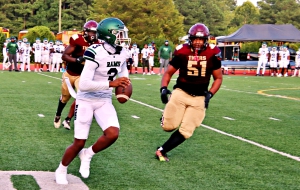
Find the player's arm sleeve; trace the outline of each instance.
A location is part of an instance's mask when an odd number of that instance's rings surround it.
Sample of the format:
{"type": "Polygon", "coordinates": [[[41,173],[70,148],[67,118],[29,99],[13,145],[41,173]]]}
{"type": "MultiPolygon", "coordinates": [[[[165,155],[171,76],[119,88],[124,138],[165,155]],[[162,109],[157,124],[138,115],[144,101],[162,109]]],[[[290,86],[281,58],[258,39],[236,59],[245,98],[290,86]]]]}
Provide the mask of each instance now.
{"type": "Polygon", "coordinates": [[[99,67],[99,63],[95,60],[95,52],[87,50],[84,54],[85,62],[85,64],[82,72],[81,75],[79,83],[79,90],[84,92],[85,91],[97,91],[109,89],[109,81],[94,81],[95,70],[99,67]]]}
{"type": "Polygon", "coordinates": [[[118,73],[118,76],[121,77],[125,77],[129,78],[128,69],[127,68],[127,64],[123,63],[121,67],[121,72],[118,73]]]}

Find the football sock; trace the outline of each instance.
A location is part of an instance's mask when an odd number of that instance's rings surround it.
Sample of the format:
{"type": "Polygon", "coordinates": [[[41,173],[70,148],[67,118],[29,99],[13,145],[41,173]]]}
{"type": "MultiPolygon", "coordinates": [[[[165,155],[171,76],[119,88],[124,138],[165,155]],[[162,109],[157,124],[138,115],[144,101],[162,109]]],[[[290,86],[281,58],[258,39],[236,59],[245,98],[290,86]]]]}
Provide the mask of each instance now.
{"type": "Polygon", "coordinates": [[[60,99],[59,98],[59,102],[56,114],[56,116],[61,116],[62,111],[64,108],[66,104],[67,103],[62,103],[60,99]]]}
{"type": "Polygon", "coordinates": [[[66,170],[68,166],[64,166],[60,161],[60,164],[58,168],[62,170],[66,170]]]}
{"type": "Polygon", "coordinates": [[[96,154],[95,153],[92,149],[92,146],[91,146],[87,149],[86,153],[89,154],[87,155],[91,157],[96,154]]]}
{"type": "Polygon", "coordinates": [[[163,145],[161,148],[162,148],[161,152],[164,154],[168,152],[176,147],[182,143],[186,140],[183,135],[179,132],[179,129],[175,131],[170,137],[163,145]]]}

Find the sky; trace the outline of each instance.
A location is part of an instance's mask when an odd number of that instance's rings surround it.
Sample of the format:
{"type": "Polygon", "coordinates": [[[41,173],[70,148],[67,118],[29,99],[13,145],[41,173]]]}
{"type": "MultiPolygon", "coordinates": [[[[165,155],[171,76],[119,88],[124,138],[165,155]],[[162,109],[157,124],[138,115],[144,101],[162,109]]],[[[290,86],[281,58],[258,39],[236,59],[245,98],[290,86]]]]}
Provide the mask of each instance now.
{"type": "MultiPolygon", "coordinates": [[[[237,0],[237,5],[239,6],[243,4],[243,3],[247,1],[247,0],[237,0]]],[[[257,6],[257,1],[259,0],[248,0],[251,2],[255,5],[253,6],[257,6]]]]}

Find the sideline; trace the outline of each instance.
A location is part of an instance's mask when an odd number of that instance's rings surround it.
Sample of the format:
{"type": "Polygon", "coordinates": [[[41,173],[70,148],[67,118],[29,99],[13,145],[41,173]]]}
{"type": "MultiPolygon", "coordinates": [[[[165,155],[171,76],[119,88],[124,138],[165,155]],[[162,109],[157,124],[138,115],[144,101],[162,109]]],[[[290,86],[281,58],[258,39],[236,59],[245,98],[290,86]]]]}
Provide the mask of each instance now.
{"type": "MultiPolygon", "coordinates": [[[[287,157],[296,161],[300,162],[300,157],[294,156],[287,153],[282,152],[272,148],[255,142],[238,136],[236,136],[214,128],[203,124],[201,124],[201,126],[207,129],[217,132],[217,133],[225,135],[239,140],[256,146],[280,155],[287,157]]],[[[150,108],[153,109],[163,112],[163,110],[161,109],[150,105],[136,100],[130,98],[129,100],[142,105],[150,108]]],[[[56,79],[61,80],[60,78],[54,77],[47,75],[39,73],[38,74],[48,77],[56,79]]],[[[259,94],[257,93],[250,93],[253,94],[259,94]]],[[[222,89],[225,90],[230,90],[228,89],[222,89]]]]}

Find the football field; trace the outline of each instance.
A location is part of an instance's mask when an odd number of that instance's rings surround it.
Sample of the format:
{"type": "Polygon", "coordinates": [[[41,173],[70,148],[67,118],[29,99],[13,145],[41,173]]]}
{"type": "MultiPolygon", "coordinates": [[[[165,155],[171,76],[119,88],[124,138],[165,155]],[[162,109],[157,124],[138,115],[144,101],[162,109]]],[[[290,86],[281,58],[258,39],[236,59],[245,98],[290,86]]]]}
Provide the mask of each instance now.
{"type": "MultiPolygon", "coordinates": [[[[161,103],[159,94],[161,76],[155,75],[150,76],[137,74],[130,76],[133,87],[133,93],[130,101],[120,105],[114,96],[113,103],[117,111],[121,128],[119,139],[109,148],[95,155],[91,162],[91,173],[88,179],[81,178],[79,171],[80,159],[76,158],[68,168],[68,173],[77,178],[90,189],[95,190],[103,189],[108,190],[155,190],[159,189],[174,190],[214,190],[219,189],[233,190],[248,189],[263,190],[270,189],[275,190],[300,189],[300,78],[296,77],[279,78],[275,77],[235,76],[228,75],[224,76],[222,87],[212,99],[206,112],[206,117],[201,126],[197,128],[193,136],[168,154],[171,162],[160,162],[154,158],[155,149],[168,139],[170,134],[161,129],[159,119],[165,106],[161,103]]],[[[73,121],[70,132],[64,128],[54,129],[53,121],[60,94],[61,73],[22,73],[4,71],[0,73],[1,86],[0,91],[0,145],[0,189],[3,189],[4,176],[8,177],[14,188],[20,190],[40,189],[38,179],[29,172],[40,171],[40,175],[48,173],[48,178],[42,178],[44,184],[48,184],[48,188],[42,189],[77,189],[72,184],[55,186],[54,173],[66,148],[73,142],[73,121]],[[13,173],[20,170],[18,174],[13,173]]],[[[95,120],[92,125],[86,147],[92,145],[102,133],[95,120]]],[[[66,118],[72,98],[63,111],[62,118],[66,118]]],[[[175,84],[176,76],[173,77],[169,89],[175,84]]]]}

